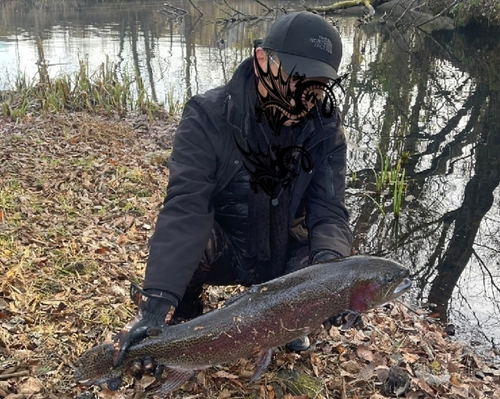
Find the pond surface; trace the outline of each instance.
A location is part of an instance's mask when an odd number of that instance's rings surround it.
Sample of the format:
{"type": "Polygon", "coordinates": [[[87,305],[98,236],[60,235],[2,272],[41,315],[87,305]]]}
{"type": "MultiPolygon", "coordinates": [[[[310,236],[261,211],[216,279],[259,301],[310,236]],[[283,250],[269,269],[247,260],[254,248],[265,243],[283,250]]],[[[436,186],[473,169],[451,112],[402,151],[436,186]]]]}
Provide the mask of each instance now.
{"type": "MultiPolygon", "coordinates": [[[[403,27],[391,28],[381,23],[360,24],[357,17],[335,16],[343,40],[345,52],[340,72],[349,73],[341,106],[350,143],[348,162],[349,184],[347,202],[356,239],[354,248],[357,253],[384,256],[398,260],[411,269],[416,283],[410,298],[413,304],[432,305],[432,310],[445,321],[456,325],[459,337],[484,348],[497,348],[500,343],[500,132],[500,39],[477,32],[428,33],[403,27]],[[399,219],[394,216],[393,184],[376,188],[376,179],[386,161],[399,178],[404,167],[406,181],[399,219]]],[[[227,3],[239,11],[238,18],[243,19],[252,14],[263,17],[245,22],[213,23],[236,13],[228,5],[199,1],[195,3],[174,2],[161,13],[161,3],[115,2],[78,7],[64,6],[54,11],[0,9],[0,89],[8,88],[19,72],[37,80],[39,52],[35,39],[40,36],[50,76],[78,71],[80,59],[88,62],[90,72],[95,70],[103,63],[112,61],[121,75],[139,73],[153,98],[168,106],[227,81],[238,64],[250,55],[253,40],[262,37],[273,20],[274,13],[264,14],[262,6],[249,0],[227,3]]],[[[272,6],[298,10],[299,4],[273,2],[272,6]]]]}

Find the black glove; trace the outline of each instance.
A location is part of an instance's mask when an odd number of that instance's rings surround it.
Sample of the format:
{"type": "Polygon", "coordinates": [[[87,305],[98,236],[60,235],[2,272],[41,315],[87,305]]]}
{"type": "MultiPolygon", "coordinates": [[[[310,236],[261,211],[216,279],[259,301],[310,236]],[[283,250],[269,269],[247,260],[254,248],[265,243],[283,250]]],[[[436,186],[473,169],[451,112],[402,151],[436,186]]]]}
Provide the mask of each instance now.
{"type": "Polygon", "coordinates": [[[113,366],[116,367],[121,364],[128,348],[133,344],[149,336],[158,335],[167,324],[178,302],[177,298],[173,295],[167,292],[158,290],[151,292],[145,292],[132,283],[130,290],[130,295],[132,300],[138,307],[138,311],[136,316],[114,337],[113,354],[113,366]]]}
{"type": "Polygon", "coordinates": [[[309,264],[312,265],[314,264],[326,262],[330,260],[342,258],[343,257],[339,252],[332,250],[317,250],[310,254],[309,260],[309,264]]]}
{"type": "Polygon", "coordinates": [[[323,324],[325,329],[329,330],[333,326],[337,327],[341,327],[341,330],[344,331],[352,327],[363,328],[364,325],[361,314],[355,311],[348,310],[327,319],[323,324]]]}

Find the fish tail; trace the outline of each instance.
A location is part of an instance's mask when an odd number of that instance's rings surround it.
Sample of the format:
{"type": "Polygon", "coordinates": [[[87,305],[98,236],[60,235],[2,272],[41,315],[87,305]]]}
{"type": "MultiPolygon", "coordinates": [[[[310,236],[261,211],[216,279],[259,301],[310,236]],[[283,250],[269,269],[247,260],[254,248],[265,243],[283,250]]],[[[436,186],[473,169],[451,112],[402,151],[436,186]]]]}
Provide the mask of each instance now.
{"type": "Polygon", "coordinates": [[[103,344],[90,349],[83,354],[78,360],[74,374],[75,381],[85,385],[99,384],[117,379],[121,377],[123,372],[123,367],[113,367],[113,349],[112,344],[103,344]]]}

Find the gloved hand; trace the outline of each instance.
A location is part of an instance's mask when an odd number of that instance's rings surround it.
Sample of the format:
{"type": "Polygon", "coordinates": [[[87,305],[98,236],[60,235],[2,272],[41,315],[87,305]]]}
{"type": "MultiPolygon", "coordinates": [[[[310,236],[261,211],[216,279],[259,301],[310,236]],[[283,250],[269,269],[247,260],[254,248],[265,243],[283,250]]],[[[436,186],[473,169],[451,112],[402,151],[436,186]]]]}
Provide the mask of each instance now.
{"type": "Polygon", "coordinates": [[[364,325],[361,314],[355,311],[347,310],[339,314],[333,316],[326,320],[323,324],[325,329],[329,330],[333,326],[337,327],[341,327],[341,330],[344,331],[352,327],[363,328],[364,325]]]}
{"type": "Polygon", "coordinates": [[[339,252],[332,250],[318,250],[310,254],[309,260],[309,264],[312,265],[314,264],[326,262],[330,260],[342,258],[343,257],[339,252]]]}
{"type": "Polygon", "coordinates": [[[113,354],[113,366],[116,367],[121,364],[128,348],[133,344],[149,336],[158,335],[167,324],[174,311],[178,301],[175,296],[164,291],[155,291],[147,293],[132,283],[130,290],[130,295],[132,300],[138,307],[138,314],[114,337],[113,354]]]}

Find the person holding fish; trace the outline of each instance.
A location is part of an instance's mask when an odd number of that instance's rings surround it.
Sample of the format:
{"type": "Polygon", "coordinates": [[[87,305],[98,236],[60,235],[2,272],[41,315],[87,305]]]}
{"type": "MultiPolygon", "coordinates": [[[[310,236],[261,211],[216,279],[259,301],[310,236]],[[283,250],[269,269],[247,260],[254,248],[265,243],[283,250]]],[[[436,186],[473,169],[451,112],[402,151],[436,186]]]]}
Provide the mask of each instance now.
{"type": "MultiPolygon", "coordinates": [[[[287,14],[274,22],[265,38],[255,42],[253,56],[243,61],[227,84],[191,98],[187,103],[175,135],[172,155],[169,163],[170,175],[166,197],[150,242],[150,250],[143,288],[132,286],[131,293],[139,312],[115,337],[113,351],[114,367],[120,366],[130,345],[173,325],[203,314],[201,294],[204,285],[259,284],[314,264],[351,255],[352,238],[345,203],[346,140],[335,94],[343,79],[338,73],[342,55],[342,43],[336,29],[322,17],[309,12],[287,14]]],[[[305,336],[286,344],[290,351],[303,351],[309,347],[309,339],[305,336]]]]}

